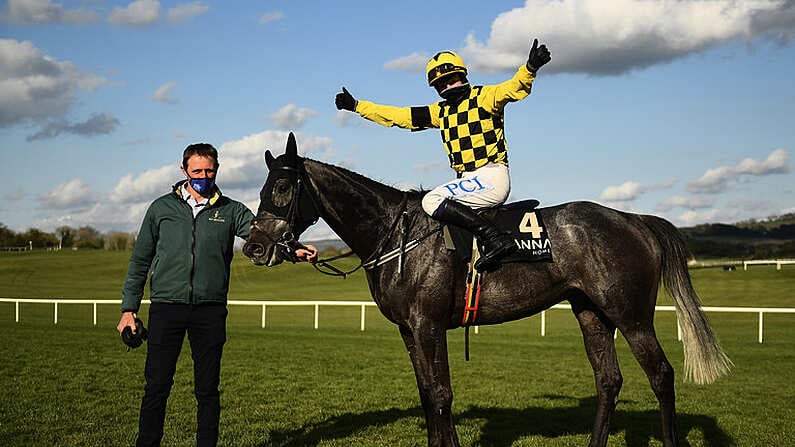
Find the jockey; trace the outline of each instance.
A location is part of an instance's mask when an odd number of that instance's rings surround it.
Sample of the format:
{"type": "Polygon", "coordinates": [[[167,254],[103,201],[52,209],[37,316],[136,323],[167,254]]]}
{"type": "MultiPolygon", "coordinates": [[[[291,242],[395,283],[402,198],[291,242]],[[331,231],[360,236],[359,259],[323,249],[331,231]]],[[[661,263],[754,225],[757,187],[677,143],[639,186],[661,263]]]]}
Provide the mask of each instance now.
{"type": "Polygon", "coordinates": [[[510,190],[507,149],[503,126],[504,107],[509,103],[528,97],[538,69],[551,60],[548,48],[535,38],[527,60],[511,79],[496,85],[470,86],[467,77],[467,68],[462,59],[453,51],[442,51],[431,58],[426,66],[427,82],[441,96],[442,101],[427,106],[411,107],[396,107],[355,99],[344,86],[334,100],[338,109],[352,111],[369,120],[385,126],[396,126],[414,131],[439,127],[451,167],[458,177],[433,189],[422,198],[423,211],[437,220],[462,227],[478,236],[481,242],[481,256],[474,266],[477,270],[486,271],[498,268],[501,259],[517,250],[516,244],[510,236],[498,230],[493,223],[473,210],[498,206],[507,200],[510,190]]]}

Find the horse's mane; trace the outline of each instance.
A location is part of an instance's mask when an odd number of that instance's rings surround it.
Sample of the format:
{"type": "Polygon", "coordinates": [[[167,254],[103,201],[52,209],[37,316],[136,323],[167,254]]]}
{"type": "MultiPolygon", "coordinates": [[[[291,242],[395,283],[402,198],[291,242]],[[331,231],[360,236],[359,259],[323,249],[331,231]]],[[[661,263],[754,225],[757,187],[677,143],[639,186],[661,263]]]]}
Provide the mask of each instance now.
{"type": "Polygon", "coordinates": [[[385,194],[408,194],[409,201],[410,199],[420,200],[426,194],[426,190],[413,188],[408,190],[401,190],[359,173],[340,166],[327,163],[312,159],[306,158],[304,160],[318,164],[337,172],[342,176],[350,178],[359,183],[368,184],[384,191],[385,194]]]}

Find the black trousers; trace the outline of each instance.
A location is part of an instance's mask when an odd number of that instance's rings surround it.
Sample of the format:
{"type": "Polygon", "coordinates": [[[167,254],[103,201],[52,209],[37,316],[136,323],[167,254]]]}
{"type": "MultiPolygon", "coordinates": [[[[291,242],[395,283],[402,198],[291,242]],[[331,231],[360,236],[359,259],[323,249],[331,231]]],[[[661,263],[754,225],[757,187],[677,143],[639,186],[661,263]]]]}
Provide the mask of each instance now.
{"type": "Polygon", "coordinates": [[[139,431],[135,446],[159,446],[162,438],[167,402],[173,383],[173,379],[185,334],[188,333],[194,368],[194,390],[197,403],[196,428],[196,443],[200,447],[217,445],[220,411],[219,375],[223,346],[226,340],[226,327],[227,307],[222,304],[197,305],[152,303],[149,310],[149,335],[145,368],[146,386],[140,409],[139,431]]]}

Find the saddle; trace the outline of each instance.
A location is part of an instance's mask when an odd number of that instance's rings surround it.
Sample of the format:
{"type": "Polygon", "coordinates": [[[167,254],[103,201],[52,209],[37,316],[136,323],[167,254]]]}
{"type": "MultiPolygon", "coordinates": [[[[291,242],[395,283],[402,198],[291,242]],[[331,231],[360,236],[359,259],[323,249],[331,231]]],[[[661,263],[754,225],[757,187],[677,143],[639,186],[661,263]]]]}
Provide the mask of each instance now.
{"type": "MultiPolygon", "coordinates": [[[[518,250],[513,254],[502,259],[500,263],[533,262],[552,262],[552,247],[543,223],[542,213],[535,208],[539,205],[539,200],[531,199],[503,205],[498,207],[480,210],[479,213],[493,222],[497,228],[511,235],[517,244],[518,250]]],[[[465,229],[456,226],[444,225],[445,244],[447,249],[455,252],[455,256],[462,262],[468,262],[478,255],[472,250],[478,246],[473,243],[473,234],[465,229]]]]}
{"type": "MultiPolygon", "coordinates": [[[[552,262],[552,248],[543,222],[542,213],[536,209],[540,201],[530,199],[480,211],[481,215],[493,221],[497,228],[510,234],[518,246],[517,251],[501,260],[501,264],[523,262],[552,262]]],[[[479,256],[478,243],[471,232],[459,227],[446,225],[443,229],[447,249],[455,252],[455,256],[462,262],[468,263],[467,284],[464,300],[464,310],[462,318],[462,325],[467,328],[476,324],[483,274],[473,267],[479,256]]],[[[468,329],[466,335],[466,359],[469,360],[468,339],[468,329]]]]}

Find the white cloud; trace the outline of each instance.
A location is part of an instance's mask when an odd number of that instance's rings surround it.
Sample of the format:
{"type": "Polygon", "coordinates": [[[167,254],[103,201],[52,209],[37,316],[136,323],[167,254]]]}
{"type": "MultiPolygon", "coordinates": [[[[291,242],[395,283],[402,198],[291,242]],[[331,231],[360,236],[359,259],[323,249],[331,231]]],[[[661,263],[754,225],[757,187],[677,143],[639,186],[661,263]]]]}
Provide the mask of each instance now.
{"type": "Polygon", "coordinates": [[[756,200],[740,199],[727,202],[724,206],[717,208],[712,208],[701,210],[689,210],[672,219],[673,223],[678,226],[691,226],[706,223],[723,223],[730,224],[754,218],[759,218],[760,215],[772,215],[776,214],[776,207],[772,202],[765,200],[756,200]]]}
{"type": "Polygon", "coordinates": [[[776,149],[762,162],[749,158],[744,159],[737,165],[736,169],[737,173],[741,175],[745,174],[750,175],[761,176],[773,174],[789,173],[789,167],[788,162],[789,152],[783,149],[776,149]]]}
{"type": "Polygon", "coordinates": [[[96,13],[86,9],[81,8],[77,9],[64,9],[61,4],[54,3],[50,0],[8,0],[7,7],[2,13],[2,18],[15,23],[26,24],[37,24],[56,23],[76,25],[88,24],[98,20],[96,13]]]}
{"type": "MultiPolygon", "coordinates": [[[[779,39],[792,39],[795,22],[795,2],[778,0],[745,1],[727,0],[701,1],[593,0],[527,0],[523,6],[500,14],[493,20],[490,33],[485,43],[470,34],[459,51],[471,68],[488,72],[511,72],[525,62],[534,37],[547,44],[552,54],[552,62],[543,68],[545,72],[562,73],[582,73],[592,75],[616,75],[671,61],[735,39],[767,36],[779,39]]],[[[415,59],[410,68],[396,63],[395,68],[417,71],[420,62],[415,59]]],[[[397,60],[412,61],[412,55],[397,60]]]]}
{"type": "Polygon", "coordinates": [[[790,169],[788,162],[789,152],[783,149],[775,149],[765,160],[761,161],[749,158],[744,159],[735,166],[723,166],[716,168],[708,169],[702,177],[695,181],[688,183],[687,187],[688,191],[696,193],[705,193],[712,194],[724,192],[728,187],[729,182],[737,180],[745,176],[765,176],[767,175],[789,173],[790,169]]]}
{"type": "Polygon", "coordinates": [[[57,227],[65,225],[73,227],[90,226],[100,231],[137,231],[144,216],[147,208],[151,200],[143,202],[128,203],[98,202],[83,210],[73,211],[59,215],[39,219],[34,223],[34,227],[53,232],[57,227]]]}
{"type": "MultiPolygon", "coordinates": [[[[148,204],[158,197],[169,192],[173,184],[184,178],[179,168],[181,161],[175,152],[175,163],[137,173],[129,173],[121,178],[103,200],[95,200],[97,195],[88,188],[81,179],[76,179],[58,186],[40,198],[41,203],[49,208],[69,210],[61,215],[39,220],[35,224],[38,228],[53,229],[61,225],[79,226],[90,225],[102,231],[113,230],[134,231],[140,224],[148,204]]],[[[288,131],[268,130],[218,145],[220,167],[218,177],[218,183],[222,190],[234,198],[241,200],[255,212],[259,199],[249,200],[257,197],[267,175],[267,170],[264,160],[264,151],[269,148],[275,157],[283,154],[287,139],[288,131]]],[[[327,159],[334,155],[331,138],[308,135],[297,135],[299,155],[327,159]]],[[[322,238],[325,231],[322,226],[312,238],[322,238]]]]}
{"type": "Polygon", "coordinates": [[[62,116],[77,101],[77,91],[81,89],[92,91],[107,83],[106,79],[80,70],[70,61],[59,61],[43,53],[30,42],[11,39],[0,39],[0,128],[27,122],[39,123],[62,116]]]}
{"type": "Polygon", "coordinates": [[[178,100],[172,96],[172,90],[177,86],[176,82],[169,82],[160,86],[151,97],[152,100],[157,102],[169,104],[173,104],[178,103],[178,100]]]}
{"type": "Polygon", "coordinates": [[[689,210],[676,217],[671,220],[677,226],[691,226],[706,223],[732,223],[740,220],[740,212],[735,209],[725,208],[719,209],[711,208],[711,209],[699,211],[689,210]]]}
{"type": "Polygon", "coordinates": [[[109,21],[111,24],[125,26],[143,26],[150,25],[157,22],[159,18],[161,6],[160,2],[156,0],[135,0],[125,7],[115,7],[109,16],[109,21]]]}
{"type": "Polygon", "coordinates": [[[85,183],[82,179],[77,178],[58,185],[40,197],[39,200],[44,207],[49,208],[62,209],[83,206],[95,200],[95,193],[85,183]]]}
{"type": "Polygon", "coordinates": [[[276,12],[267,13],[260,17],[259,22],[261,24],[266,24],[275,21],[281,20],[284,18],[284,14],[278,11],[276,12]]]}
{"type": "Polygon", "coordinates": [[[68,133],[87,137],[107,134],[113,132],[119,124],[119,120],[111,114],[107,113],[101,113],[99,114],[93,114],[87,121],[72,124],[63,119],[55,120],[50,122],[45,125],[37,132],[27,137],[27,141],[31,141],[43,139],[54,138],[63,133],[68,133]]]}
{"type": "Polygon", "coordinates": [[[634,181],[629,181],[617,186],[608,186],[602,191],[598,199],[600,201],[607,202],[610,206],[619,207],[626,211],[633,211],[633,207],[629,202],[637,200],[640,196],[649,191],[664,189],[669,189],[676,183],[676,179],[664,183],[649,185],[643,185],[634,181]]]}
{"type": "Polygon", "coordinates": [[[629,201],[634,200],[641,194],[646,191],[645,187],[638,183],[633,181],[628,181],[618,186],[610,186],[603,190],[598,199],[609,202],[629,201]]]}
{"type": "MultiPolygon", "coordinates": [[[[287,131],[268,130],[263,132],[250,135],[238,140],[224,143],[219,149],[219,184],[224,188],[244,190],[251,189],[258,191],[262,186],[267,175],[267,170],[264,159],[265,150],[270,150],[273,155],[277,156],[284,152],[288,135],[287,131]]],[[[321,154],[326,157],[333,153],[331,149],[332,142],[329,138],[306,135],[296,135],[299,154],[303,156],[313,156],[313,154],[321,154]]]]}
{"type": "Polygon", "coordinates": [[[298,107],[294,104],[287,104],[274,113],[270,115],[271,121],[280,129],[296,129],[302,127],[308,119],[318,114],[312,110],[298,107]]]}
{"type": "Polygon", "coordinates": [[[205,13],[209,10],[209,5],[203,2],[192,2],[178,5],[167,11],[166,18],[169,23],[179,23],[187,21],[205,13]]]}
{"type": "Polygon", "coordinates": [[[675,196],[662,200],[655,208],[655,210],[664,212],[676,208],[683,208],[691,210],[709,208],[715,204],[715,199],[711,198],[697,197],[692,197],[675,196]]]}
{"type": "Polygon", "coordinates": [[[139,174],[134,174],[130,173],[121,178],[113,189],[109,194],[109,199],[115,203],[130,203],[146,201],[150,201],[159,196],[167,193],[172,185],[181,179],[183,175],[179,169],[179,165],[180,161],[175,161],[174,165],[168,165],[153,169],[151,169],[139,174]]]}
{"type": "MultiPolygon", "coordinates": [[[[241,194],[256,196],[267,175],[267,169],[263,158],[265,150],[270,149],[275,157],[283,152],[286,144],[288,132],[271,130],[250,135],[237,140],[226,142],[218,146],[219,160],[218,184],[222,190],[235,190],[241,194]]],[[[179,168],[180,160],[176,160],[173,165],[166,165],[139,173],[129,173],[119,180],[108,196],[113,203],[123,203],[149,201],[169,191],[172,185],[182,179],[183,175],[179,168]]],[[[324,137],[298,136],[298,146],[300,155],[322,154],[327,155],[331,153],[331,139],[324,137]]]]}
{"type": "Polygon", "coordinates": [[[410,55],[395,59],[384,64],[384,68],[389,69],[407,71],[417,73],[423,73],[431,56],[415,52],[410,55]]]}

